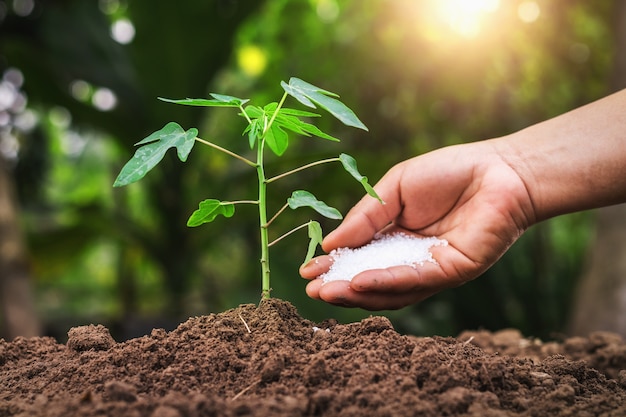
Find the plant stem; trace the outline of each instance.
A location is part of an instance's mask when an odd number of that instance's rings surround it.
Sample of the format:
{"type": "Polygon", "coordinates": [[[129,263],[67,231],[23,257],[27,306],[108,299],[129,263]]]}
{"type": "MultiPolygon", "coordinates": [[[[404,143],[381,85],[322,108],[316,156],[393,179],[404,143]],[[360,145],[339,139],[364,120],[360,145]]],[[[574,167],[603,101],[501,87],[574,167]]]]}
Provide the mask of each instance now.
{"type": "Polygon", "coordinates": [[[267,218],[266,181],[263,162],[263,154],[265,138],[264,137],[259,140],[257,148],[257,162],[256,166],[258,178],[258,193],[260,235],[261,245],[261,258],[260,260],[262,272],[262,299],[269,299],[271,290],[270,285],[269,249],[268,239],[267,218]]]}
{"type": "MultiPolygon", "coordinates": [[[[269,247],[267,213],[267,204],[266,193],[267,181],[265,175],[263,162],[265,138],[267,133],[279,112],[288,94],[285,91],[271,119],[264,126],[263,132],[262,136],[258,142],[257,149],[257,160],[255,166],[257,170],[258,180],[259,223],[260,227],[261,253],[261,258],[260,260],[262,272],[262,299],[269,299],[271,289],[270,282],[269,247]]],[[[249,123],[251,122],[244,110],[244,114],[249,123]]],[[[268,120],[265,116],[264,120],[268,120]]]]}
{"type": "Polygon", "coordinates": [[[331,158],[310,163],[295,169],[286,172],[268,179],[265,183],[270,183],[274,181],[287,176],[306,169],[319,165],[332,162],[341,161],[336,156],[335,158],[331,158]]]}
{"type": "Polygon", "coordinates": [[[238,200],[234,201],[222,201],[221,204],[258,204],[260,203],[256,200],[238,200]]]}
{"type": "Polygon", "coordinates": [[[268,246],[270,247],[277,243],[281,240],[285,238],[295,232],[303,228],[308,226],[311,222],[311,221],[308,222],[303,224],[285,233],[271,242],[268,246]]]}
{"type": "Polygon", "coordinates": [[[218,150],[244,162],[245,163],[253,167],[256,167],[256,164],[252,161],[248,160],[248,159],[228,150],[220,146],[208,141],[204,140],[200,138],[196,137],[195,140],[206,145],[218,150]]]}

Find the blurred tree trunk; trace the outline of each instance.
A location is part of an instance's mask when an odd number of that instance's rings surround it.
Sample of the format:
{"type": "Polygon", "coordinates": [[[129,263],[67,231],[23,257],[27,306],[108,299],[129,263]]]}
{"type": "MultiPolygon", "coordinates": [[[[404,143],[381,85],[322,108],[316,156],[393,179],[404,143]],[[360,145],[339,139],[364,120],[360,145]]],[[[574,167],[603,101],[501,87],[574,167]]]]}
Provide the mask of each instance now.
{"type": "Polygon", "coordinates": [[[4,160],[0,156],[0,303],[2,322],[2,337],[10,341],[17,336],[33,337],[41,335],[40,323],[36,314],[31,285],[29,268],[23,239],[18,220],[16,199],[8,171],[5,166],[4,160]]]}
{"type": "MultiPolygon", "coordinates": [[[[597,330],[613,331],[626,337],[626,205],[622,204],[597,210],[595,235],[589,247],[587,264],[579,283],[573,305],[569,330],[571,334],[584,335],[597,330]]],[[[626,1],[616,0],[614,4],[614,12],[615,60],[612,87],[615,91],[626,88],[626,1]]]]}

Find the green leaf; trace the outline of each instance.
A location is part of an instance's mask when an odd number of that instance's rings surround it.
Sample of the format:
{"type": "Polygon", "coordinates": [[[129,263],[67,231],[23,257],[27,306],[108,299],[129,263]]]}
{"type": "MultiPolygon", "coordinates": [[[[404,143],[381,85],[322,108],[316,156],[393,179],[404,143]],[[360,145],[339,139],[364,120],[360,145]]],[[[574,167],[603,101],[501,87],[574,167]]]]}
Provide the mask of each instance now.
{"type": "Polygon", "coordinates": [[[338,142],[338,139],[323,132],[314,125],[301,120],[297,117],[289,115],[285,115],[281,109],[273,123],[278,125],[301,135],[308,136],[313,135],[322,138],[338,142]]]}
{"type": "Polygon", "coordinates": [[[250,101],[249,99],[243,99],[236,97],[233,96],[214,93],[210,93],[210,97],[211,96],[218,101],[231,104],[237,104],[238,107],[250,101]]]}
{"type": "MultiPolygon", "coordinates": [[[[308,136],[313,135],[325,139],[335,141],[339,141],[339,139],[325,133],[312,124],[302,121],[297,117],[319,117],[319,114],[287,108],[281,108],[275,118],[272,125],[266,135],[266,142],[271,150],[276,154],[280,156],[284,153],[288,146],[288,137],[284,129],[289,130],[301,135],[308,136]]],[[[263,120],[271,120],[277,108],[277,103],[273,102],[267,105],[262,109],[256,106],[247,106],[244,110],[247,116],[252,120],[252,124],[245,129],[244,133],[248,133],[251,149],[258,138],[261,135],[264,124],[263,120]]]]}
{"type": "Polygon", "coordinates": [[[380,198],[376,192],[369,183],[367,177],[361,175],[357,168],[357,164],[355,159],[351,156],[344,153],[341,153],[339,158],[345,170],[352,175],[355,179],[361,183],[368,195],[369,195],[377,199],[380,203],[384,204],[384,201],[380,198]]]}
{"type": "Polygon", "coordinates": [[[308,235],[310,239],[308,247],[307,254],[303,263],[305,264],[311,260],[315,254],[316,249],[318,245],[321,245],[323,238],[322,230],[320,224],[315,221],[310,221],[308,224],[308,235]]]}
{"type": "Polygon", "coordinates": [[[183,99],[171,99],[163,98],[159,97],[158,99],[162,101],[177,104],[192,106],[219,107],[239,107],[249,101],[249,99],[241,99],[236,97],[212,93],[211,92],[212,99],[193,99],[189,98],[183,99]]]}
{"type": "Polygon", "coordinates": [[[278,106],[278,103],[276,102],[271,102],[264,106],[263,110],[266,115],[271,116],[275,111],[278,106]]]}
{"type": "Polygon", "coordinates": [[[296,109],[287,108],[283,107],[280,111],[281,114],[289,115],[293,116],[302,117],[321,117],[321,115],[320,114],[296,109]]]}
{"type": "Polygon", "coordinates": [[[249,105],[250,106],[246,106],[244,110],[248,117],[252,119],[262,117],[264,113],[263,109],[257,106],[249,105]]]}
{"type": "Polygon", "coordinates": [[[301,126],[302,122],[296,117],[292,116],[285,116],[280,114],[275,118],[273,123],[279,126],[292,131],[301,135],[310,136],[307,132],[302,129],[301,126]]]}
{"type": "MultiPolygon", "coordinates": [[[[292,131],[298,134],[306,136],[316,136],[321,138],[338,142],[339,139],[325,133],[314,125],[300,120],[299,117],[319,117],[319,114],[287,108],[281,108],[273,123],[281,127],[292,131]]],[[[268,119],[272,117],[277,106],[277,103],[271,103],[262,110],[258,108],[251,109],[249,116],[258,118],[264,113],[268,118],[268,119]]]]}
{"type": "Polygon", "coordinates": [[[198,131],[194,127],[185,132],[182,127],[176,123],[170,122],[164,126],[161,130],[155,132],[136,144],[141,146],[123,168],[113,184],[114,188],[130,184],[139,180],[143,177],[162,160],[166,152],[172,147],[176,147],[178,156],[181,161],[185,162],[194,145],[198,131]]]}
{"type": "Polygon", "coordinates": [[[272,151],[279,156],[283,155],[288,146],[288,135],[282,128],[281,123],[275,120],[265,133],[267,122],[272,116],[277,107],[277,102],[267,104],[263,109],[256,106],[249,106],[244,109],[247,116],[252,119],[252,123],[244,132],[248,132],[250,146],[253,147],[256,141],[261,135],[265,134],[265,142],[272,151]]]}
{"type": "Polygon", "coordinates": [[[338,142],[341,140],[325,133],[315,126],[315,125],[307,123],[300,121],[300,123],[299,127],[307,133],[325,139],[338,142]]]}
{"type": "Polygon", "coordinates": [[[262,128],[259,119],[253,119],[251,124],[247,126],[243,133],[244,134],[248,133],[248,137],[250,148],[253,149],[257,139],[262,133],[262,128]]]}
{"type": "Polygon", "coordinates": [[[322,89],[295,77],[291,77],[288,84],[281,80],[281,85],[286,93],[290,95],[306,106],[314,109],[317,105],[326,110],[339,120],[346,125],[362,129],[367,131],[368,129],[358,118],[352,110],[336,98],[340,97],[336,94],[322,89]]]}
{"type": "Polygon", "coordinates": [[[286,150],[288,146],[288,136],[286,132],[279,126],[272,124],[272,125],[265,135],[265,141],[268,146],[277,156],[281,156],[286,150]]]}
{"type": "Polygon", "coordinates": [[[199,203],[199,208],[195,210],[188,220],[187,226],[192,227],[196,227],[205,223],[212,222],[218,215],[222,215],[228,218],[232,217],[235,211],[234,203],[222,202],[215,199],[208,199],[199,203]]]}
{"type": "Polygon", "coordinates": [[[314,195],[309,192],[303,190],[299,190],[293,192],[291,197],[286,200],[291,209],[296,209],[302,207],[310,207],[325,217],[333,219],[341,219],[343,218],[341,214],[338,210],[327,205],[322,201],[318,200],[314,195]]]}

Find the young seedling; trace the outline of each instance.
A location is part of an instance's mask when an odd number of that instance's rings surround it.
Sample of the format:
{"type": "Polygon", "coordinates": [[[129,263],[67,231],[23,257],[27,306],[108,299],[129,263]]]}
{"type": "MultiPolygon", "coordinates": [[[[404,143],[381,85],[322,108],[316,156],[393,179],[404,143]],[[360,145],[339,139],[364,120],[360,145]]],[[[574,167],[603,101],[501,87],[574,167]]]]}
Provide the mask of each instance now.
{"type": "Polygon", "coordinates": [[[270,242],[268,228],[277,217],[287,208],[309,207],[328,218],[341,220],[342,216],[337,209],[330,207],[306,190],[295,190],[280,210],[268,219],[267,206],[267,185],[277,180],[315,166],[332,162],[340,162],[346,171],[359,182],[370,196],[382,201],[370,185],[367,178],[359,173],[355,159],[347,154],[341,154],[337,157],[316,161],[269,178],[265,171],[264,159],[266,147],[280,158],[289,146],[287,130],[303,136],[313,136],[331,141],[340,141],[336,138],[324,132],[304,119],[319,117],[318,113],[282,107],[289,95],[305,106],[314,109],[320,107],[348,126],[368,130],[351,109],[338,100],[338,95],[315,86],[297,78],[291,78],[289,83],[281,82],[284,93],[278,103],[273,102],[261,107],[246,104],[249,100],[221,94],[210,94],[211,99],[186,99],[176,100],[160,98],[161,101],[190,106],[226,107],[237,109],[247,123],[242,135],[247,135],[250,148],[256,150],[256,160],[251,160],[214,143],[199,137],[196,127],[185,130],[173,121],[136,144],[139,148],[122,169],[114,183],[115,188],[138,181],[160,162],[169,148],[176,148],[179,159],[184,163],[196,142],[209,146],[243,162],[256,170],[258,181],[258,200],[222,201],[210,198],[202,201],[188,220],[187,225],[193,227],[215,220],[217,216],[232,217],[238,204],[253,204],[258,206],[261,249],[262,298],[270,298],[270,280],[269,247],[296,231],[306,227],[310,239],[305,263],[313,257],[318,244],[322,242],[322,231],[319,223],[312,220],[294,228],[270,242]]]}

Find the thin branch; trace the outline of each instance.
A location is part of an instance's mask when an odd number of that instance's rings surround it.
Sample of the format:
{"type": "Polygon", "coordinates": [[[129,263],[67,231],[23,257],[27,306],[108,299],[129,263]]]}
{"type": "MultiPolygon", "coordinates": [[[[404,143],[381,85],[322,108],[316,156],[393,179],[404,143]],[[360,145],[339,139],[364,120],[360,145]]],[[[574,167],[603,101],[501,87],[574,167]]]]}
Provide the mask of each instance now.
{"type": "Polygon", "coordinates": [[[238,200],[236,201],[224,201],[220,202],[221,205],[230,204],[253,204],[257,205],[259,204],[258,200],[238,200]]]}
{"type": "Polygon", "coordinates": [[[288,206],[288,203],[286,203],[265,225],[262,226],[266,228],[267,228],[288,206]]]}
{"type": "Polygon", "coordinates": [[[256,163],[247,159],[247,158],[241,156],[220,146],[208,141],[202,139],[196,136],[195,140],[220,151],[242,161],[248,165],[256,168],[256,163]]]}
{"type": "Polygon", "coordinates": [[[283,95],[274,112],[271,119],[269,121],[264,127],[263,135],[264,137],[267,131],[270,127],[271,127],[279,112],[287,97],[287,93],[286,91],[283,95]]]}
{"type": "Polygon", "coordinates": [[[270,247],[277,243],[288,236],[301,229],[308,226],[311,222],[311,221],[308,222],[303,224],[289,231],[277,238],[273,241],[269,243],[268,247],[270,247]]]}
{"type": "Polygon", "coordinates": [[[286,172],[282,174],[273,177],[266,180],[266,183],[269,183],[297,172],[319,165],[332,162],[341,161],[336,156],[335,158],[331,158],[318,161],[310,163],[286,172]]]}
{"type": "Polygon", "coordinates": [[[250,125],[252,124],[252,120],[249,117],[245,111],[244,107],[241,104],[238,106],[248,123],[250,125]]]}

